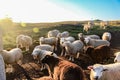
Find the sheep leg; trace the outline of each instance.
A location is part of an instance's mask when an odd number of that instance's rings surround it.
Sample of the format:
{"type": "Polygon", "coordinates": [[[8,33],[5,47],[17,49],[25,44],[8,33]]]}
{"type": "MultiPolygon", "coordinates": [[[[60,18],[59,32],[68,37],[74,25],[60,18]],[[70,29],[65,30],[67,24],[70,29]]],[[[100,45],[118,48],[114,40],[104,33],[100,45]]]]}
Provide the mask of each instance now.
{"type": "Polygon", "coordinates": [[[55,44],[53,47],[53,52],[57,51],[56,50],[55,44]]]}
{"type": "Polygon", "coordinates": [[[63,52],[62,51],[61,56],[63,56],[63,52]]]}
{"type": "Polygon", "coordinates": [[[79,58],[80,54],[78,51],[76,58],[79,58]]]}
{"type": "Polygon", "coordinates": [[[71,55],[68,60],[70,60],[71,62],[72,58],[71,55]]]}
{"type": "Polygon", "coordinates": [[[71,57],[71,61],[74,61],[74,57],[71,57]]]}
{"type": "Polygon", "coordinates": [[[22,60],[19,60],[17,63],[17,64],[22,65],[22,60]]]}
{"type": "MultiPolygon", "coordinates": [[[[65,47],[63,47],[61,54],[62,57],[64,55],[66,50],[65,51],[65,47]]],[[[65,56],[66,56],[66,55],[65,54],[65,56]]]]}
{"type": "Polygon", "coordinates": [[[6,64],[6,72],[10,72],[9,73],[13,72],[13,69],[12,65],[8,64],[7,66],[6,64]]]}
{"type": "Polygon", "coordinates": [[[29,51],[29,46],[26,46],[26,51],[29,51]]]}
{"type": "Polygon", "coordinates": [[[43,71],[42,70],[46,69],[46,68],[45,64],[41,63],[41,69],[39,70],[43,71]]]}

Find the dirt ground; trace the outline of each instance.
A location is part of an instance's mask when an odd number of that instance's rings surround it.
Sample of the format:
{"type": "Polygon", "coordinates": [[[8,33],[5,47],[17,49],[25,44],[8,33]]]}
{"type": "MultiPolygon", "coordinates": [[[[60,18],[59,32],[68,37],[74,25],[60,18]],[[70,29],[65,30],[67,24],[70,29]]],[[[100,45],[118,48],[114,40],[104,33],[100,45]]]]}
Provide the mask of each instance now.
{"type": "MultiPolygon", "coordinates": [[[[14,66],[13,64],[14,70],[14,72],[12,73],[6,73],[7,80],[27,80],[29,79],[26,79],[25,74],[27,74],[32,78],[38,78],[45,75],[49,75],[48,74],[47,70],[45,70],[41,71],[39,66],[40,65],[34,62],[32,61],[34,61],[31,55],[31,53],[26,53],[28,54],[24,54],[24,58],[23,63],[25,64],[20,65],[23,67],[19,67],[21,66],[15,64],[14,66]]],[[[115,31],[117,32],[111,32],[112,36],[111,43],[110,47],[111,45],[112,50],[114,53],[118,51],[120,51],[120,31],[115,31]]],[[[88,79],[89,80],[89,70],[86,69],[86,67],[90,64],[93,64],[90,62],[86,62],[88,63],[90,63],[86,65],[85,63],[86,63],[85,61],[75,60],[75,62],[73,62],[81,66],[85,71],[86,75],[88,79]]]]}

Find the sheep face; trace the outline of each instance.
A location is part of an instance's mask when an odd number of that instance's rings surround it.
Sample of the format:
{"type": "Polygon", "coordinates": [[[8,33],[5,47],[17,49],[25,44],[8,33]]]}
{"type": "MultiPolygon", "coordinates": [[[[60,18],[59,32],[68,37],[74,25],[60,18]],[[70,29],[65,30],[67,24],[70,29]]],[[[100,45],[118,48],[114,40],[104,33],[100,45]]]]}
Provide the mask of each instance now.
{"type": "Polygon", "coordinates": [[[43,58],[42,63],[48,63],[50,60],[51,62],[50,58],[51,56],[50,55],[46,55],[44,59],[43,58]]]}
{"type": "Polygon", "coordinates": [[[40,52],[40,49],[34,49],[32,53],[34,59],[37,59],[40,52]]]}
{"type": "Polygon", "coordinates": [[[117,57],[114,58],[114,62],[120,62],[120,52],[119,52],[114,55],[117,57]]]}
{"type": "Polygon", "coordinates": [[[103,71],[106,71],[108,69],[104,69],[102,65],[97,65],[99,66],[90,66],[87,68],[91,70],[91,75],[90,73],[91,80],[94,80],[92,79],[96,80],[100,79],[103,73],[103,71]]]}
{"type": "Polygon", "coordinates": [[[45,56],[41,61],[43,62],[41,63],[47,63],[51,62],[51,63],[56,61],[53,61],[53,58],[58,58],[58,56],[54,53],[48,55],[47,53],[45,56]]]}
{"type": "Polygon", "coordinates": [[[61,38],[60,41],[61,46],[65,41],[65,38],[61,38]]]}
{"type": "Polygon", "coordinates": [[[39,40],[42,42],[44,42],[44,37],[41,37],[39,40]]]}
{"type": "Polygon", "coordinates": [[[70,44],[72,43],[70,41],[66,41],[61,45],[64,47],[69,45],[70,44]]]}
{"type": "Polygon", "coordinates": [[[84,41],[87,45],[88,44],[90,40],[89,36],[87,39],[86,37],[84,41]]]}

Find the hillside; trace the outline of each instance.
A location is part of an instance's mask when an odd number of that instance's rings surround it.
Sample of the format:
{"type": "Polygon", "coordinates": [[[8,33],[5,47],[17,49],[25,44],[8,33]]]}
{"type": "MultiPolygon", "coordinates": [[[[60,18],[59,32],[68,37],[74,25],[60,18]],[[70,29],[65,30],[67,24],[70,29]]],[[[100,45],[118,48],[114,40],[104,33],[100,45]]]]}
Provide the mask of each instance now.
{"type": "MultiPolygon", "coordinates": [[[[25,34],[31,36],[33,39],[33,41],[40,39],[38,38],[42,36],[47,37],[47,33],[49,30],[56,29],[60,30],[60,32],[65,31],[69,31],[71,36],[74,36],[77,40],[77,34],[81,32],[83,32],[85,34],[87,33],[82,31],[84,30],[82,30],[83,28],[83,24],[84,24],[88,21],[67,21],[52,23],[16,23],[9,20],[10,21],[4,21],[0,22],[0,25],[3,32],[3,38],[4,46],[5,50],[7,48],[12,48],[16,46],[15,39],[16,41],[16,36],[20,34],[25,34]]],[[[101,36],[103,32],[108,31],[112,32],[115,31],[120,31],[120,20],[116,21],[109,21],[110,26],[106,29],[105,30],[101,29],[100,29],[98,25],[94,26],[94,28],[92,29],[90,34],[97,34],[101,36]]],[[[101,21],[99,20],[95,20],[94,23],[98,23],[101,21]]]]}

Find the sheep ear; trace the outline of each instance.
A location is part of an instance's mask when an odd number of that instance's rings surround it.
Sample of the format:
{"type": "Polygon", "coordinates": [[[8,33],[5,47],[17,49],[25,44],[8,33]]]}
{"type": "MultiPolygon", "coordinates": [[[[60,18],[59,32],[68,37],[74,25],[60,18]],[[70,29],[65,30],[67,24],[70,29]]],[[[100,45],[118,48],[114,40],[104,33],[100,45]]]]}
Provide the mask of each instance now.
{"type": "Polygon", "coordinates": [[[108,71],[108,69],[103,69],[103,71],[108,71]]]}
{"type": "Polygon", "coordinates": [[[87,69],[91,70],[92,68],[93,70],[93,66],[88,66],[87,69]]]}

